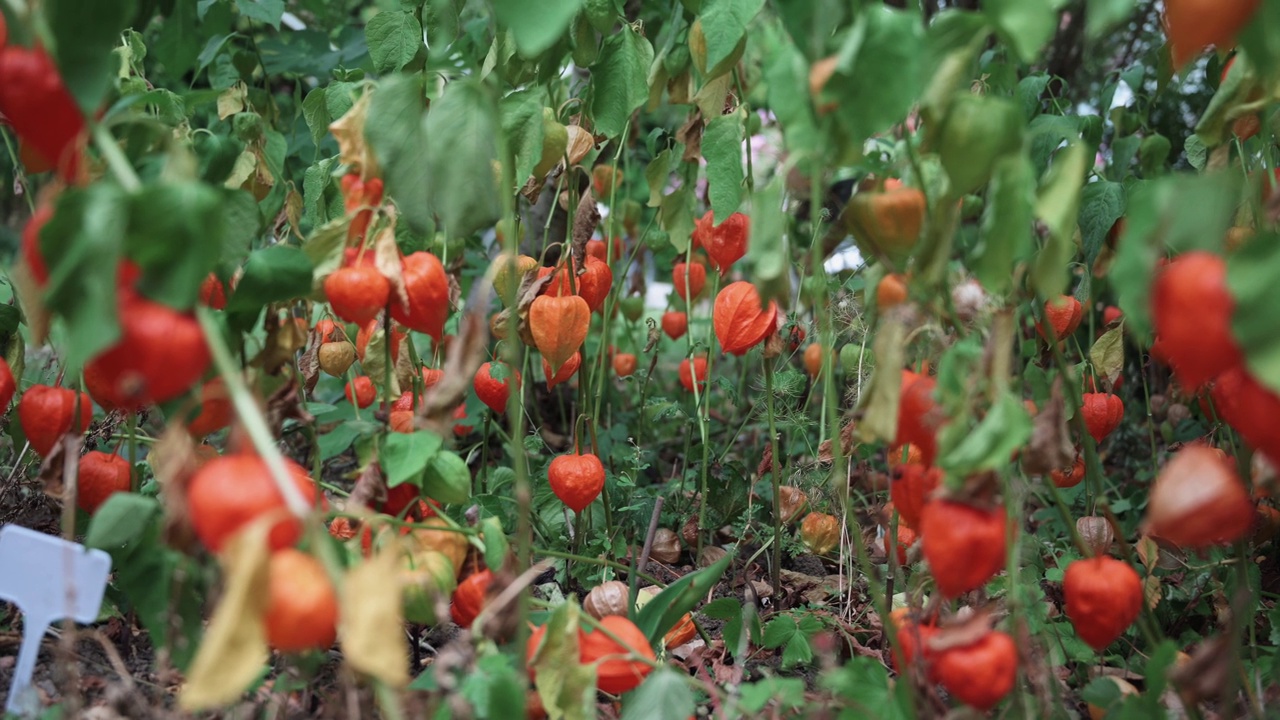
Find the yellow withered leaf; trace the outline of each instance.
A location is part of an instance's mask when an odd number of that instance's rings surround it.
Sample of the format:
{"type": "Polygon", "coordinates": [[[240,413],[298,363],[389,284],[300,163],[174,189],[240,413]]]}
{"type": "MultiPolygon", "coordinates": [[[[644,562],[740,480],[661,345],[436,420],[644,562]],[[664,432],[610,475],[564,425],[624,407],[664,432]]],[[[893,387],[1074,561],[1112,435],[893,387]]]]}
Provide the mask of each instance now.
{"type": "Polygon", "coordinates": [[[395,688],[402,688],[409,683],[408,667],[409,649],[403,627],[402,598],[399,573],[401,564],[398,551],[390,550],[379,553],[353,568],[348,574],[341,593],[339,637],[344,656],[352,668],[395,688]]]}
{"type": "Polygon", "coordinates": [[[268,600],[268,533],[279,518],[277,513],[271,513],[258,519],[231,538],[220,558],[226,579],[225,592],[210,621],[179,698],[179,707],[188,712],[203,711],[227,705],[237,700],[259,676],[269,656],[263,620],[268,600]]]}

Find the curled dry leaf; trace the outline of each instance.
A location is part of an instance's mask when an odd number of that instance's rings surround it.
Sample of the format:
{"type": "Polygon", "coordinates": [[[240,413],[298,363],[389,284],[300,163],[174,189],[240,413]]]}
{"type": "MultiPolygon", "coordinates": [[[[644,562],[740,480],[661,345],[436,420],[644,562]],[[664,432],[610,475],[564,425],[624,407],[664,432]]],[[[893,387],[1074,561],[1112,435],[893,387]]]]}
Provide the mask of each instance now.
{"type": "Polygon", "coordinates": [[[268,601],[268,535],[278,519],[277,513],[267,513],[230,538],[221,556],[226,585],[222,598],[207,627],[178,699],[181,709],[191,712],[213,709],[236,701],[259,675],[269,656],[264,625],[264,617],[268,601]]]}
{"type": "Polygon", "coordinates": [[[389,282],[392,295],[392,302],[397,302],[402,306],[407,306],[409,302],[403,275],[403,265],[402,256],[395,239],[394,215],[393,222],[379,231],[374,241],[374,257],[375,267],[389,282]]]}
{"type": "Polygon", "coordinates": [[[1049,401],[1034,417],[1031,439],[1022,454],[1023,469],[1029,474],[1041,475],[1072,466],[1075,456],[1075,452],[1065,414],[1065,406],[1061,376],[1053,382],[1049,401]]]}
{"type": "Polygon", "coordinates": [[[490,282],[477,282],[473,286],[458,327],[458,331],[448,350],[443,368],[442,379],[426,392],[424,400],[418,407],[418,417],[422,419],[420,426],[444,437],[451,436],[455,421],[453,415],[470,388],[476,371],[484,361],[488,340],[488,326],[487,317],[493,293],[490,282]]]}
{"type": "Polygon", "coordinates": [[[573,267],[585,268],[586,245],[599,226],[601,215],[592,190],[589,186],[581,195],[573,220],[572,231],[571,253],[573,261],[573,267]]]}
{"type": "Polygon", "coordinates": [[[266,413],[269,427],[274,437],[279,437],[286,420],[295,420],[304,425],[311,425],[315,419],[305,408],[303,398],[296,382],[293,378],[289,378],[283,385],[275,390],[267,399],[266,413]]]}
{"type": "Polygon", "coordinates": [[[351,166],[352,170],[358,172],[362,178],[381,176],[374,151],[366,144],[364,128],[372,94],[365,91],[361,96],[343,116],[329,125],[329,130],[339,146],[339,163],[351,166]]]}
{"type": "Polygon", "coordinates": [[[348,512],[360,507],[379,508],[383,506],[387,500],[388,492],[385,476],[375,458],[371,458],[367,465],[362,468],[352,491],[347,500],[346,508],[348,512]]]}
{"type": "Polygon", "coordinates": [[[165,525],[162,531],[166,544],[182,552],[193,552],[197,544],[187,499],[187,491],[191,478],[199,465],[194,442],[189,433],[180,425],[175,423],[166,428],[146,456],[161,489],[160,496],[164,506],[165,525]]]}
{"type": "Polygon", "coordinates": [[[976,610],[968,615],[958,615],[953,622],[939,627],[938,631],[930,635],[926,641],[929,652],[938,653],[952,648],[966,647],[975,643],[991,632],[997,619],[995,615],[985,610],[976,610]]]}

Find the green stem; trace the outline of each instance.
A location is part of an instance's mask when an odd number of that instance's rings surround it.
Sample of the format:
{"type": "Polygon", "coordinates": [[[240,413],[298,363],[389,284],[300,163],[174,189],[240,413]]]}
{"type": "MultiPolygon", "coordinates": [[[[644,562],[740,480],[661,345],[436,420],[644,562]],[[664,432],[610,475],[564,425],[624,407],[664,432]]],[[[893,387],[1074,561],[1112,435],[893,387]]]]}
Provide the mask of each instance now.
{"type": "Polygon", "coordinates": [[[774,374],[773,361],[768,358],[763,358],[766,387],[766,408],[768,421],[771,457],[771,469],[773,500],[773,532],[771,574],[771,580],[775,597],[781,597],[780,573],[781,565],[782,506],[780,493],[781,481],[779,468],[781,464],[775,420],[773,378],[774,374]]]}

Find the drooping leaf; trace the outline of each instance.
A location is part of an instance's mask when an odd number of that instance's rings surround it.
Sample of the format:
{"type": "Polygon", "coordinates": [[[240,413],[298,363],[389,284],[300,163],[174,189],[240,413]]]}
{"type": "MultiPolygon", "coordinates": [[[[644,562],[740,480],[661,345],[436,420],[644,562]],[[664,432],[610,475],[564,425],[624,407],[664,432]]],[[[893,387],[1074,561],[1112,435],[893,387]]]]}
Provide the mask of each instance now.
{"type": "Polygon", "coordinates": [[[1228,259],[1228,283],[1236,302],[1232,317],[1232,330],[1244,353],[1249,370],[1260,381],[1274,392],[1280,392],[1280,336],[1276,332],[1276,310],[1280,305],[1280,283],[1275,282],[1280,268],[1280,237],[1273,233],[1266,233],[1253,238],[1228,259]]]}
{"type": "Polygon", "coordinates": [[[949,452],[944,452],[939,463],[950,475],[965,477],[978,472],[995,469],[1007,465],[1012,454],[1024,445],[1031,435],[1032,428],[1029,415],[1021,399],[1010,393],[1004,393],[991,407],[984,418],[949,452]]]}
{"type": "Polygon", "coordinates": [[[629,26],[623,26],[621,31],[605,39],[602,45],[599,58],[592,68],[592,99],[591,110],[596,132],[609,137],[617,137],[623,132],[633,112],[640,108],[648,98],[647,76],[654,57],[654,50],[648,39],[638,34],[629,26]]]}
{"type": "Polygon", "coordinates": [[[49,0],[42,4],[43,15],[54,38],[55,60],[64,83],[86,116],[92,116],[98,109],[108,89],[118,64],[109,60],[113,50],[120,42],[120,35],[134,15],[135,0],[104,0],[86,3],[75,0],[49,0]]]}
{"type": "Polygon", "coordinates": [[[1035,61],[1044,45],[1052,38],[1059,24],[1059,13],[1066,0],[984,0],[982,6],[985,13],[1002,37],[1015,51],[1023,62],[1029,63],[1035,61]]]}
{"type": "Polygon", "coordinates": [[[1127,199],[1124,186],[1118,183],[1103,180],[1086,184],[1081,192],[1078,222],[1081,232],[1083,249],[1086,262],[1091,265],[1098,255],[1108,233],[1113,226],[1125,213],[1127,199]]]}
{"type": "Polygon", "coordinates": [[[902,121],[924,88],[923,57],[919,50],[923,37],[923,28],[916,14],[876,4],[864,11],[838,52],[836,69],[826,86],[837,100],[836,114],[855,144],[902,121]]]}
{"type": "Polygon", "coordinates": [[[120,329],[116,311],[117,293],[117,263],[122,253],[129,212],[128,198],[114,183],[97,183],[85,189],[63,193],[57,203],[54,217],[45,225],[40,234],[41,253],[48,263],[50,276],[44,300],[48,308],[62,316],[69,328],[64,360],[70,367],[77,367],[119,338],[120,329]]]}
{"type": "Polygon", "coordinates": [[[227,308],[228,313],[255,311],[268,303],[279,302],[308,295],[312,287],[312,265],[306,254],[296,247],[284,245],[276,245],[252,252],[245,265],[244,272],[235,290],[228,300],[227,308]]]}
{"type": "Polygon", "coordinates": [[[1012,281],[1012,269],[1016,261],[1029,255],[1032,247],[1032,225],[1034,218],[1034,176],[1030,163],[1023,152],[1008,156],[997,163],[991,182],[982,225],[981,243],[978,247],[974,268],[976,277],[984,287],[998,293],[1008,290],[1012,281]]]}
{"type": "Polygon", "coordinates": [[[581,6],[582,0],[494,0],[494,11],[498,22],[509,30],[521,55],[530,58],[536,57],[552,46],[562,35],[581,6]]]}
{"type": "Polygon", "coordinates": [[[1049,228],[1049,237],[1036,260],[1031,280],[1041,297],[1050,298],[1060,295],[1068,284],[1067,265],[1074,251],[1073,237],[1076,227],[1082,180],[1086,169],[1087,155],[1083,144],[1076,141],[1058,155],[1048,177],[1042,185],[1036,205],[1036,215],[1049,228]]]}
{"type": "Polygon", "coordinates": [[[114,493],[100,506],[91,519],[85,539],[86,546],[115,552],[130,545],[141,538],[144,533],[149,530],[151,518],[161,509],[154,498],[145,497],[134,493],[114,493]]]}
{"type": "Polygon", "coordinates": [[[514,175],[518,184],[530,176],[542,155],[544,134],[543,109],[550,103],[545,89],[540,86],[518,91],[504,97],[500,103],[503,130],[507,138],[508,148],[515,156],[516,161],[514,175]]]}
{"type": "Polygon", "coordinates": [[[1150,333],[1150,311],[1148,302],[1151,279],[1158,258],[1167,249],[1179,252],[1195,249],[1203,249],[1217,252],[1221,250],[1226,231],[1232,222],[1240,194],[1241,180],[1238,173],[1219,172],[1202,175],[1176,175],[1142,183],[1130,188],[1124,235],[1118,240],[1116,257],[1110,275],[1130,332],[1140,341],[1148,340],[1150,333]]]}
{"type": "Polygon", "coordinates": [[[714,223],[721,223],[739,208],[742,197],[744,174],[742,159],[742,146],[744,126],[740,112],[713,118],[706,126],[702,140],[702,151],[707,164],[708,197],[714,213],[714,223]]]}
{"type": "Polygon", "coordinates": [[[723,60],[731,56],[745,35],[748,23],[757,15],[764,5],[764,0],[703,0],[699,13],[702,31],[706,41],[706,67],[710,69],[715,67],[723,60]]]}
{"type": "Polygon", "coordinates": [[[226,224],[225,196],[218,190],[202,183],[188,181],[149,186],[130,199],[130,217],[124,250],[144,270],[138,289],[154,300],[181,309],[192,307],[197,300],[200,283],[215,266],[224,248],[223,236],[232,229],[226,224]]]}
{"type": "MultiPolygon", "coordinates": [[[[390,76],[382,80],[373,95],[364,127],[364,134],[382,169],[387,195],[398,202],[398,209],[416,232],[425,232],[433,223],[430,205],[422,199],[427,197],[430,183],[427,136],[424,125],[425,101],[422,76],[418,74],[390,76]]],[[[333,85],[326,93],[333,94],[333,85]]]]}
{"type": "Polygon", "coordinates": [[[581,664],[579,660],[579,608],[576,602],[563,602],[553,611],[545,626],[546,630],[540,645],[531,659],[530,667],[536,672],[536,686],[545,708],[566,720],[584,720],[595,717],[596,669],[595,664],[581,664]]]}
{"type": "Polygon", "coordinates": [[[498,158],[497,139],[501,129],[496,102],[481,82],[465,78],[449,84],[440,99],[434,103],[426,119],[426,161],[428,200],[439,216],[446,232],[455,237],[466,236],[496,221],[501,211],[494,163],[498,158]]]}

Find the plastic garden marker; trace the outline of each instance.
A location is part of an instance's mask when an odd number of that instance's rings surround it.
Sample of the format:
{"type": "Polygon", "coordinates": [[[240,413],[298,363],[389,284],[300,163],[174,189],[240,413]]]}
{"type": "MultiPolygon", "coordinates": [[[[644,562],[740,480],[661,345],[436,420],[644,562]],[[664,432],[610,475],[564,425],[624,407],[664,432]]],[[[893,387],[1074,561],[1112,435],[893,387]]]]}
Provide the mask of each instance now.
{"type": "Polygon", "coordinates": [[[0,527],[0,599],[14,603],[23,614],[23,638],[6,705],[7,712],[33,718],[39,710],[39,701],[31,685],[32,676],[41,640],[52,623],[69,617],[83,624],[96,620],[101,605],[111,564],[111,557],[101,550],[90,550],[81,545],[15,525],[0,527]]]}

